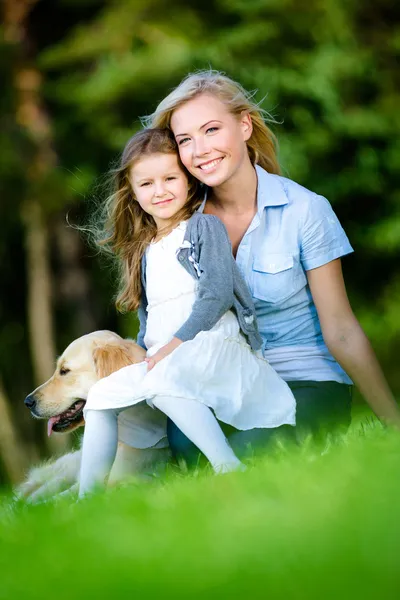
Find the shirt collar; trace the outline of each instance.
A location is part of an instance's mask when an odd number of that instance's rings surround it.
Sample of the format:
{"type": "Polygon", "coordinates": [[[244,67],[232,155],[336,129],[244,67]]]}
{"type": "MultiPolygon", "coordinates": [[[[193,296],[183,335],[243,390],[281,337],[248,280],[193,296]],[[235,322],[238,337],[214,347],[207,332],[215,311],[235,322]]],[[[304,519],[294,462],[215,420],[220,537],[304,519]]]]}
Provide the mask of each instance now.
{"type": "MultiPolygon", "coordinates": [[[[260,215],[263,209],[269,206],[281,206],[288,203],[288,199],[283,184],[280,179],[264,170],[260,165],[255,165],[257,176],[257,194],[258,212],[260,215]]],[[[205,188],[204,198],[200,206],[196,211],[203,213],[207,198],[208,188],[205,188]]]]}
{"type": "Polygon", "coordinates": [[[258,213],[260,214],[264,208],[271,206],[282,206],[288,204],[288,198],[281,179],[269,173],[257,164],[255,167],[258,181],[257,188],[257,193],[258,213]]]}

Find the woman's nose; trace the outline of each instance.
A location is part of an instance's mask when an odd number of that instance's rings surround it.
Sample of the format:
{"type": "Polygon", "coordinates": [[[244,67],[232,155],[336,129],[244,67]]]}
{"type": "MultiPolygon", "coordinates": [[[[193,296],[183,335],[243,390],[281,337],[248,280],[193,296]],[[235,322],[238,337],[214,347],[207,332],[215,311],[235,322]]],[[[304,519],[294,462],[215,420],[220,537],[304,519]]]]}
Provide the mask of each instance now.
{"type": "Polygon", "coordinates": [[[207,142],[204,137],[198,137],[198,138],[194,140],[194,152],[195,156],[202,156],[208,154],[210,150],[208,145],[207,142]]]}

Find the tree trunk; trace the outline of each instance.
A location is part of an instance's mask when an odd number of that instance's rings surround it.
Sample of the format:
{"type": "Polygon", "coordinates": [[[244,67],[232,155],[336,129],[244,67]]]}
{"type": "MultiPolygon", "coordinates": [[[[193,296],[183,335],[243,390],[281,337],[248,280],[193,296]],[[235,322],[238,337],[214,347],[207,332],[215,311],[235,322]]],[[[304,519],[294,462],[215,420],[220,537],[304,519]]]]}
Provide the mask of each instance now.
{"type": "Polygon", "coordinates": [[[11,483],[14,485],[20,482],[24,476],[27,465],[27,456],[24,452],[24,448],[21,442],[18,438],[17,432],[14,426],[9,408],[9,403],[4,390],[0,376],[0,454],[7,475],[11,483]]]}
{"type": "MultiPolygon", "coordinates": [[[[53,371],[56,356],[53,331],[51,297],[51,276],[47,225],[40,190],[44,190],[46,181],[57,163],[57,158],[52,146],[52,134],[50,121],[42,102],[41,93],[42,75],[31,63],[29,52],[30,44],[26,21],[30,11],[37,0],[4,0],[4,31],[6,40],[18,47],[19,60],[15,63],[14,78],[16,94],[16,120],[26,131],[33,147],[33,155],[26,167],[27,177],[31,196],[25,199],[22,217],[25,225],[26,237],[27,277],[27,306],[31,351],[35,381],[38,385],[50,377],[53,371]]],[[[53,436],[45,439],[50,451],[62,452],[71,445],[68,436],[53,436]]]]}
{"type": "Polygon", "coordinates": [[[55,348],[53,336],[52,310],[51,303],[51,274],[49,265],[48,240],[47,229],[44,222],[41,208],[38,202],[34,200],[26,201],[23,213],[26,235],[25,242],[27,265],[27,310],[29,333],[35,385],[39,385],[47,380],[53,374],[55,363],[55,348]]]}

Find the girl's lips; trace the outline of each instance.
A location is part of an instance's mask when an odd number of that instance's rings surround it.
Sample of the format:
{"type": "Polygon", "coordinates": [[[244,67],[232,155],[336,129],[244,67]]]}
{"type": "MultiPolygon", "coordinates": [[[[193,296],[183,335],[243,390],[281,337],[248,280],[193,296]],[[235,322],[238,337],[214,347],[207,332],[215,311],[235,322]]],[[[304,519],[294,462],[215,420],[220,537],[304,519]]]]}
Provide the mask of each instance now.
{"type": "Polygon", "coordinates": [[[174,199],[166,199],[168,200],[161,201],[154,204],[156,206],[158,206],[170,203],[174,199]]]}

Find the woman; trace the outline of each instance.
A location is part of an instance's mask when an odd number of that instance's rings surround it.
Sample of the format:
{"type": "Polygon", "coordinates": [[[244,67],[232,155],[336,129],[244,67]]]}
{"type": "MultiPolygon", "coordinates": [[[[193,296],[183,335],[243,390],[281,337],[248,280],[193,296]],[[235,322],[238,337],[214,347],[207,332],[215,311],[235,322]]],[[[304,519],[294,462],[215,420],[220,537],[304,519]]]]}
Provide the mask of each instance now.
{"type": "MultiPolygon", "coordinates": [[[[200,210],[218,216],[226,226],[237,263],[249,286],[255,303],[259,328],[263,339],[263,354],[277,371],[288,383],[296,397],[298,428],[315,433],[348,427],[351,417],[351,385],[355,383],[377,416],[386,422],[400,425],[400,413],[372,349],[349,304],[341,270],[341,257],[353,251],[348,240],[328,201],[324,198],[279,175],[274,136],[264,121],[262,112],[240,85],[218,72],[208,71],[190,75],[162,101],[147,121],[154,127],[171,128],[177,142],[182,162],[189,172],[207,186],[207,195],[200,210]]],[[[173,424],[169,422],[169,438],[172,451],[194,461],[193,449],[173,424]]],[[[234,433],[229,439],[234,446],[234,437],[247,435],[239,441],[256,445],[264,433],[254,430],[251,434],[234,433]]]]}

